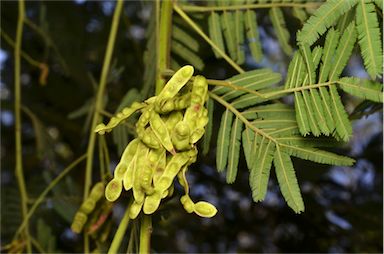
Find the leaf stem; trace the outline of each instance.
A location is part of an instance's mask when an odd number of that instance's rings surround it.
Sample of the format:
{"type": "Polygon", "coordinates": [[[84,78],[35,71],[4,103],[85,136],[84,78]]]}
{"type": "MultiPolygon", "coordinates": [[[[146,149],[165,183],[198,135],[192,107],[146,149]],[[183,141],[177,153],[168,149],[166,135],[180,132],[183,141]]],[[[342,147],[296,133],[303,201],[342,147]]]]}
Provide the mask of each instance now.
{"type": "Polygon", "coordinates": [[[246,10],[253,9],[261,9],[265,8],[282,7],[288,7],[311,8],[316,8],[318,7],[323,3],[318,1],[313,1],[315,2],[299,3],[278,3],[248,4],[238,5],[216,6],[207,6],[185,5],[181,5],[181,9],[187,12],[201,12],[222,11],[246,10]]]}
{"type": "Polygon", "coordinates": [[[224,58],[232,67],[240,73],[244,73],[245,71],[238,65],[224,52],[211,40],[193,20],[176,4],[174,4],[174,10],[192,27],[206,42],[224,58]]]}
{"type": "Polygon", "coordinates": [[[149,215],[143,215],[140,227],[140,242],[139,253],[143,254],[147,254],[150,253],[150,236],[152,232],[152,223],[151,216],[149,215]]]}
{"type": "Polygon", "coordinates": [[[24,176],[23,167],[22,156],[22,152],[21,113],[21,83],[20,79],[21,73],[21,51],[23,28],[23,21],[25,17],[25,7],[24,0],[19,0],[18,11],[18,16],[16,36],[14,51],[15,64],[14,79],[14,90],[15,95],[14,99],[15,123],[15,154],[16,158],[15,169],[15,174],[17,179],[20,195],[20,199],[22,215],[23,219],[26,223],[23,233],[26,243],[27,252],[31,254],[32,249],[29,232],[29,222],[27,218],[28,208],[27,204],[28,198],[24,176]]]}
{"type": "Polygon", "coordinates": [[[267,138],[273,142],[277,144],[277,141],[271,136],[266,133],[260,129],[251,124],[240,112],[229,103],[217,95],[211,92],[208,92],[210,97],[211,97],[215,100],[221,104],[229,110],[239,118],[244,124],[255,132],[267,138]]]}
{"type": "Polygon", "coordinates": [[[125,212],[123,217],[121,221],[115,234],[109,249],[108,252],[110,254],[118,253],[120,248],[121,242],[124,236],[130,221],[129,214],[129,206],[131,205],[128,205],[125,212]]]}
{"type": "Polygon", "coordinates": [[[74,161],[67,167],[53,180],[50,183],[45,189],[39,196],[34,203],[26,216],[16,232],[14,239],[18,236],[27,225],[28,220],[31,218],[35,211],[38,207],[44,200],[44,199],[51,190],[52,189],[57,185],[59,181],[71,171],[76,166],[86,158],[86,154],[84,154],[74,161]]]}

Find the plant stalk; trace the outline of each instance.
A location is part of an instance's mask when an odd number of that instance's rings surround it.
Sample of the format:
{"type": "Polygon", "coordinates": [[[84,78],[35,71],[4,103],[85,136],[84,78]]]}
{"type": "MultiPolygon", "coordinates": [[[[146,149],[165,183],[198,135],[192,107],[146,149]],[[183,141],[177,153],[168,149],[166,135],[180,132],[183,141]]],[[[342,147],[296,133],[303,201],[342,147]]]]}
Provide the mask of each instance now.
{"type": "Polygon", "coordinates": [[[28,253],[32,253],[32,249],[31,242],[29,232],[29,222],[27,218],[28,209],[27,204],[28,198],[24,176],[23,167],[22,156],[22,152],[21,113],[21,84],[20,80],[21,72],[21,47],[22,43],[23,23],[25,16],[25,5],[24,0],[19,0],[18,11],[18,18],[16,36],[14,51],[15,64],[14,79],[14,96],[15,126],[15,154],[16,158],[15,169],[15,173],[17,180],[20,193],[20,200],[23,220],[26,220],[26,225],[23,231],[23,234],[25,238],[27,251],[28,253]]]}
{"type": "Polygon", "coordinates": [[[142,254],[146,254],[150,253],[150,238],[152,231],[152,223],[151,216],[149,215],[143,215],[140,227],[140,242],[139,253],[142,254]]]}
{"type": "Polygon", "coordinates": [[[118,253],[120,248],[121,242],[124,236],[130,221],[129,214],[129,209],[130,203],[127,207],[123,217],[121,221],[115,234],[107,254],[111,254],[118,253]]]}

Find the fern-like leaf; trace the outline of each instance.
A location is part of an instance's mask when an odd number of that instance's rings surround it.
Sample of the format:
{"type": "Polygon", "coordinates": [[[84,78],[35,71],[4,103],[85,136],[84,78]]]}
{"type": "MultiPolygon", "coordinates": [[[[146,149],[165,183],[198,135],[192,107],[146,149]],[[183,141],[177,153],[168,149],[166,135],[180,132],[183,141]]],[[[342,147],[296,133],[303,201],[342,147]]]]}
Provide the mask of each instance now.
{"type": "Polygon", "coordinates": [[[357,6],[356,11],[356,28],[358,32],[358,40],[365,67],[371,78],[375,79],[377,75],[382,74],[382,45],[379,24],[375,10],[374,4],[368,1],[364,0],[360,0],[357,6]]]}
{"type": "Polygon", "coordinates": [[[195,67],[196,69],[201,70],[204,68],[204,63],[203,61],[198,54],[187,47],[183,44],[177,41],[173,40],[171,46],[172,53],[173,53],[177,55],[195,67]]]}
{"type": "Polygon", "coordinates": [[[300,43],[306,43],[311,45],[318,39],[320,35],[324,34],[325,31],[337,21],[339,17],[348,11],[356,4],[357,0],[329,0],[321,5],[309,19],[308,19],[303,28],[298,34],[297,39],[300,43]]]}
{"type": "Polygon", "coordinates": [[[287,55],[291,55],[292,53],[292,48],[289,43],[290,38],[290,34],[286,27],[286,25],[283,13],[281,9],[279,8],[274,7],[270,9],[269,14],[271,20],[279,42],[283,50],[287,55]]]}
{"type": "Polygon", "coordinates": [[[229,147],[228,162],[226,178],[227,183],[232,183],[235,181],[237,174],[238,168],[238,164],[240,153],[240,143],[242,130],[243,126],[243,122],[238,118],[236,117],[234,121],[232,126],[229,147]]]}
{"type": "MultiPolygon", "coordinates": [[[[243,48],[244,40],[244,12],[240,10],[236,10],[235,15],[235,34],[236,32],[235,41],[235,45],[237,49],[236,51],[237,53],[237,57],[236,62],[239,64],[243,64],[245,60],[245,52],[243,48]]],[[[242,1],[237,1],[238,3],[236,4],[242,4],[242,1]]]]}
{"type": "Polygon", "coordinates": [[[340,84],[340,88],[346,92],[358,97],[365,99],[366,99],[377,102],[383,102],[383,100],[382,85],[369,80],[365,80],[354,77],[346,77],[337,81],[338,84],[340,84]]]}
{"type": "Polygon", "coordinates": [[[245,13],[245,19],[244,17],[245,24],[246,34],[248,42],[252,57],[254,58],[256,62],[260,62],[262,60],[263,56],[261,44],[259,36],[257,21],[256,12],[252,10],[246,10],[245,13]]]}
{"type": "Polygon", "coordinates": [[[229,54],[232,59],[236,61],[237,59],[237,55],[236,38],[235,40],[236,35],[234,32],[234,17],[233,13],[227,11],[223,11],[221,15],[221,25],[224,36],[224,37],[229,54]]]}
{"type": "Polygon", "coordinates": [[[274,156],[274,160],[273,160],[277,177],[279,183],[280,189],[287,203],[296,213],[300,213],[304,211],[304,205],[295,173],[291,160],[289,155],[285,153],[280,150],[279,146],[277,146],[274,156]]]}
{"type": "MultiPolygon", "coordinates": [[[[224,41],[222,33],[221,23],[220,16],[217,12],[212,12],[208,19],[208,25],[209,33],[210,37],[216,46],[219,48],[224,52],[225,52],[224,41]]],[[[222,57],[214,48],[213,50],[216,57],[216,58],[220,58],[222,57]]]]}
{"type": "Polygon", "coordinates": [[[348,116],[346,112],[339,96],[337,90],[335,86],[331,86],[330,89],[331,104],[334,115],[335,122],[336,132],[342,140],[347,141],[348,141],[352,133],[352,129],[351,124],[348,119],[348,116]]]}
{"type": "Polygon", "coordinates": [[[227,109],[223,114],[221,120],[220,128],[219,129],[217,146],[216,159],[216,166],[219,171],[223,171],[225,168],[227,164],[229,141],[228,137],[230,136],[232,123],[233,119],[233,113],[231,112],[227,109]]]}

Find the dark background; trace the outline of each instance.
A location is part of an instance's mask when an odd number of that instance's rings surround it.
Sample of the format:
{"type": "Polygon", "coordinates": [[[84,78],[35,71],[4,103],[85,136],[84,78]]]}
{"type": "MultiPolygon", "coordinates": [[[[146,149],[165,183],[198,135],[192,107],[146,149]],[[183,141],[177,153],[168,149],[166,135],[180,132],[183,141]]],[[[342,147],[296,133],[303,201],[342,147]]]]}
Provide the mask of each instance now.
{"type": "MultiPolygon", "coordinates": [[[[381,111],[367,116],[358,117],[355,108],[361,101],[344,94],[343,99],[347,110],[357,119],[353,123],[354,135],[350,143],[333,151],[355,158],[357,163],[352,167],[330,167],[300,160],[294,162],[306,209],[304,213],[297,215],[284,202],[272,169],[267,198],[262,204],[252,202],[248,180],[248,173],[244,162],[240,162],[238,178],[233,185],[226,185],[224,176],[219,174],[214,167],[215,155],[214,148],[190,168],[188,176],[193,200],[207,200],[215,204],[219,211],[213,219],[203,219],[184,211],[177,198],[171,200],[153,217],[152,252],[329,252],[333,253],[354,252],[382,252],[383,197],[382,115],[381,111]]],[[[88,133],[85,116],[74,119],[67,118],[69,114],[91,100],[96,95],[91,76],[98,82],[115,4],[108,1],[26,1],[27,16],[43,31],[43,36],[29,26],[24,27],[22,50],[35,59],[48,64],[50,70],[46,86],[39,84],[40,70],[22,60],[22,104],[35,115],[34,122],[27,114],[23,114],[23,159],[26,182],[31,203],[59,172],[86,151],[88,133]]],[[[106,110],[113,113],[126,92],[132,87],[141,88],[144,70],[143,57],[146,41],[145,32],[150,15],[150,2],[125,2],[116,42],[110,81],[107,86],[108,98],[106,110]]],[[[13,74],[14,69],[13,48],[2,37],[0,54],[1,72],[0,94],[1,102],[1,246],[8,244],[21,221],[17,183],[14,174],[14,157],[13,74]]],[[[53,192],[41,206],[31,220],[31,234],[41,239],[36,225],[43,225],[53,238],[50,250],[58,252],[81,252],[82,244],[81,237],[72,233],[69,228],[74,213],[81,203],[84,166],[83,162],[55,188],[53,192]]],[[[258,16],[265,56],[261,64],[256,64],[248,54],[245,69],[268,67],[284,74],[290,59],[281,52],[275,39],[271,25],[264,12],[258,16]]],[[[211,49],[201,40],[200,55],[204,59],[206,67],[202,72],[206,77],[219,79],[228,78],[236,73],[227,63],[215,59],[211,49]]],[[[1,30],[15,39],[17,17],[17,1],[1,1],[1,30]]],[[[361,65],[361,60],[359,54],[351,58],[346,74],[362,77],[368,77],[361,65]]],[[[112,164],[111,171],[119,159],[111,137],[107,136],[112,164]]],[[[126,204],[124,200],[114,207],[113,219],[118,223],[126,204]]],[[[214,131],[218,129],[221,108],[216,106],[214,131]]],[[[288,23],[293,38],[299,23],[288,23]]],[[[95,161],[95,183],[98,169],[95,161]]]]}

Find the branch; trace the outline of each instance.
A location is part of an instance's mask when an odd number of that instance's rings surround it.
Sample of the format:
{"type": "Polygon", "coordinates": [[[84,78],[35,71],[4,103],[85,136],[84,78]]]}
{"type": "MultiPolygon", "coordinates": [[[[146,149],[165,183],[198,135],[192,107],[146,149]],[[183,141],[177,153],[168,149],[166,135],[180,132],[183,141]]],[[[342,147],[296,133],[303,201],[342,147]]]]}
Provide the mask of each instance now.
{"type": "Polygon", "coordinates": [[[21,55],[22,36],[23,30],[23,21],[25,17],[25,5],[23,0],[19,0],[18,11],[18,18],[16,36],[16,40],[14,50],[15,65],[14,78],[15,93],[14,97],[15,125],[15,154],[16,158],[15,169],[15,173],[17,180],[21,199],[20,200],[23,220],[26,220],[26,225],[23,234],[25,238],[28,253],[31,253],[32,249],[29,232],[29,222],[27,218],[28,208],[27,204],[28,198],[24,176],[23,167],[22,156],[22,152],[21,113],[21,84],[20,80],[21,72],[21,63],[20,65],[21,55]]]}

